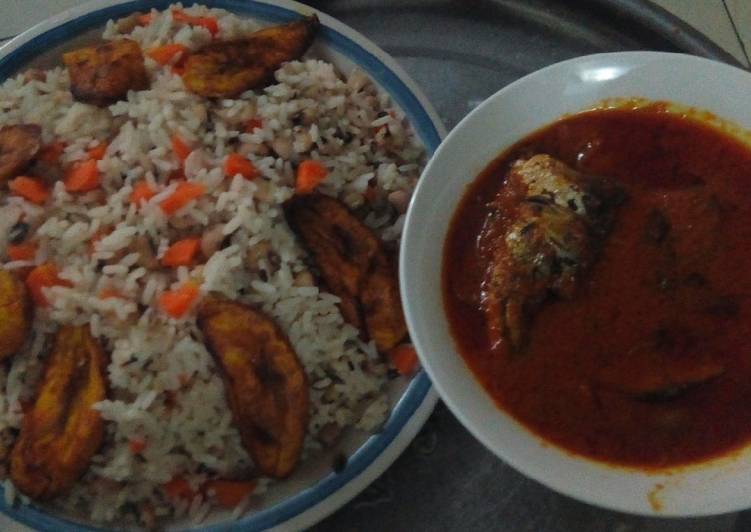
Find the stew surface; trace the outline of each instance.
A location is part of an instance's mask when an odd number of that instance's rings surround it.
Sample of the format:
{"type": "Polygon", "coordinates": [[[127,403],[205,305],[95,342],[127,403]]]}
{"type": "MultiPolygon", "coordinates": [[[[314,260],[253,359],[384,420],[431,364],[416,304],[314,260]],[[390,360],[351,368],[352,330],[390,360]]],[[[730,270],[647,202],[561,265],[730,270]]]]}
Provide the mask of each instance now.
{"type": "Polygon", "coordinates": [[[468,189],[455,215],[445,245],[443,271],[444,302],[458,349],[477,378],[500,407],[543,438],[577,454],[612,463],[650,468],[680,465],[721,455],[751,441],[751,203],[751,149],[717,128],[666,111],[664,105],[644,108],[590,111],[564,118],[524,139],[488,166],[468,189]],[[593,264],[583,275],[572,299],[550,298],[535,313],[524,350],[515,350],[509,341],[491,342],[481,300],[488,255],[484,249],[488,234],[500,234],[513,223],[513,214],[499,216],[497,200],[513,162],[539,154],[549,155],[586,174],[611,178],[621,185],[627,194],[593,264]],[[667,376],[680,384],[660,390],[648,386],[667,376]]]}

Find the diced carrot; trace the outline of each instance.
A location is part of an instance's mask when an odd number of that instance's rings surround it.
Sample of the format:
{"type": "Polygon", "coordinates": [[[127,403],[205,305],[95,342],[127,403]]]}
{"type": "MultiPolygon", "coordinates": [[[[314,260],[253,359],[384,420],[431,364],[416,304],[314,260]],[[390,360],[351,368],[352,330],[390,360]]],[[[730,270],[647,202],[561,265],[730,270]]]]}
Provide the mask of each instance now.
{"type": "Polygon", "coordinates": [[[178,288],[161,294],[159,298],[159,305],[165,313],[174,318],[179,318],[186,313],[197,298],[199,293],[198,285],[194,282],[188,281],[178,288]]]}
{"type": "Polygon", "coordinates": [[[122,292],[114,288],[106,288],[101,290],[99,294],[99,298],[104,300],[107,299],[114,299],[112,298],[121,299],[127,299],[122,292]]]}
{"type": "Polygon", "coordinates": [[[9,245],[7,248],[7,253],[11,260],[16,261],[31,261],[36,257],[37,245],[31,242],[24,242],[24,243],[13,245],[9,245]]]}
{"type": "Polygon", "coordinates": [[[256,481],[235,481],[218,479],[216,480],[210,480],[205,483],[203,487],[207,490],[211,490],[218,505],[226,509],[230,509],[234,508],[239,504],[250,494],[256,489],[256,481]]]}
{"type": "Polygon", "coordinates": [[[26,176],[19,176],[9,182],[8,187],[13,193],[33,203],[41,205],[45,203],[49,196],[49,191],[45,185],[40,180],[26,176]]]}
{"type": "Polygon", "coordinates": [[[138,15],[137,19],[136,19],[139,25],[146,26],[150,24],[153,20],[155,17],[155,13],[151,12],[147,13],[138,15]]]}
{"type": "Polygon", "coordinates": [[[146,444],[145,440],[138,438],[133,438],[129,440],[128,445],[129,451],[133,454],[139,454],[145,450],[146,444]]]}
{"type": "Polygon", "coordinates": [[[26,279],[26,283],[33,300],[39,306],[45,307],[49,305],[49,302],[44,294],[44,288],[55,286],[72,286],[69,282],[62,279],[58,275],[58,271],[55,265],[50,263],[46,263],[32,269],[29,273],[26,279]]]}
{"type": "Polygon", "coordinates": [[[43,147],[40,151],[37,157],[41,160],[47,163],[52,164],[57,163],[64,151],[66,144],[61,141],[56,141],[43,147]]]}
{"type": "Polygon", "coordinates": [[[177,135],[173,135],[171,139],[172,148],[174,152],[181,162],[185,160],[190,154],[194,150],[187,144],[177,135]]]}
{"type": "Polygon", "coordinates": [[[181,476],[176,476],[162,486],[166,494],[172,499],[192,499],[194,494],[193,490],[187,480],[181,476]]]}
{"type": "Polygon", "coordinates": [[[30,242],[24,242],[24,243],[13,245],[9,245],[7,248],[7,253],[11,260],[16,261],[28,261],[33,260],[36,255],[37,249],[37,244],[30,242]]]}
{"type": "Polygon", "coordinates": [[[172,9],[173,20],[187,24],[201,26],[205,28],[214,36],[218,33],[219,29],[218,22],[216,18],[208,16],[200,17],[192,16],[187,14],[181,10],[177,9],[172,9]]]}
{"type": "Polygon", "coordinates": [[[88,159],[97,161],[101,160],[104,156],[108,146],[108,144],[104,142],[100,142],[99,144],[92,148],[88,150],[87,155],[88,159]]]}
{"type": "Polygon", "coordinates": [[[251,180],[260,175],[260,173],[253,163],[243,156],[237,153],[233,153],[228,155],[225,161],[224,168],[225,174],[230,177],[233,177],[238,174],[242,175],[246,179],[251,180]]]}
{"type": "Polygon", "coordinates": [[[195,25],[201,26],[207,29],[211,33],[212,37],[216,35],[219,31],[219,27],[217,19],[213,17],[198,17],[195,22],[195,25]]]}
{"type": "Polygon", "coordinates": [[[308,194],[314,191],[321,182],[325,179],[328,174],[328,170],[319,160],[303,160],[299,165],[297,170],[296,187],[296,191],[300,194],[308,194]]]}
{"type": "Polygon", "coordinates": [[[163,256],[161,261],[164,266],[171,267],[186,266],[192,263],[197,253],[200,246],[200,238],[186,238],[173,243],[166,251],[163,256]]]}
{"type": "Polygon", "coordinates": [[[245,132],[252,133],[255,129],[263,128],[263,119],[256,117],[249,119],[245,127],[245,132]]]}
{"type": "Polygon", "coordinates": [[[97,165],[97,160],[93,159],[89,159],[72,165],[67,171],[64,180],[65,189],[69,192],[85,192],[93,190],[100,186],[101,182],[101,177],[97,165]]]}
{"type": "Polygon", "coordinates": [[[170,43],[152,49],[148,52],[148,56],[155,60],[155,61],[161,65],[165,65],[171,62],[176,56],[181,57],[188,51],[187,47],[181,44],[175,43],[170,43]]]}
{"type": "Polygon", "coordinates": [[[395,347],[388,353],[388,356],[394,366],[401,375],[407,376],[412,374],[417,368],[419,361],[414,347],[410,344],[402,344],[395,347]]]}
{"type": "Polygon", "coordinates": [[[163,200],[159,205],[166,214],[171,215],[187,205],[192,201],[202,196],[205,192],[205,187],[201,184],[184,181],[179,183],[173,194],[163,200]]]}
{"type": "Polygon", "coordinates": [[[136,205],[140,205],[142,201],[146,202],[154,196],[157,192],[149,183],[145,181],[141,181],[133,186],[133,190],[130,196],[130,202],[136,205]]]}

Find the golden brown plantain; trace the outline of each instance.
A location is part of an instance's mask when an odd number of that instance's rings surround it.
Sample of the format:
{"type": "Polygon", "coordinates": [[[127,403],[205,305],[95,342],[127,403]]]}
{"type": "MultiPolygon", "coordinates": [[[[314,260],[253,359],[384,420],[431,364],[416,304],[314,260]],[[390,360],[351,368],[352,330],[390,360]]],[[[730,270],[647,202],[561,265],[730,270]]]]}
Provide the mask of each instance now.
{"type": "Polygon", "coordinates": [[[183,80],[188,90],[205,97],[234,97],[247,90],[255,88],[270,81],[274,72],[285,62],[297,59],[305,52],[312,42],[319,26],[318,18],[314,15],[303,19],[282,25],[265,28],[252,34],[247,39],[212,43],[189,55],[186,60],[183,80]]]}
{"type": "Polygon", "coordinates": [[[321,194],[297,195],[285,203],[285,214],[288,223],[311,254],[329,291],[341,299],[340,308],[344,318],[369,338],[374,340],[379,352],[386,352],[398,344],[407,334],[400,300],[396,271],[392,261],[379,238],[363,224],[338,200],[321,194]]]}
{"type": "Polygon", "coordinates": [[[57,334],[54,347],[46,362],[44,373],[33,406],[25,413],[19,438],[12,451],[10,461],[10,475],[15,485],[21,492],[34,499],[46,500],[65,492],[87,469],[91,458],[101,445],[104,434],[104,423],[100,415],[92,406],[106,398],[106,365],[105,354],[96,339],[91,336],[88,326],[75,327],[66,325],[57,334]]]}
{"type": "Polygon", "coordinates": [[[376,236],[349,213],[344,206],[334,199],[327,196],[309,196],[313,200],[307,200],[308,196],[295,196],[285,206],[285,213],[289,226],[296,232],[310,252],[329,290],[341,299],[340,307],[345,320],[359,329],[364,329],[358,297],[360,289],[373,257],[377,254],[380,245],[376,236]]]}
{"type": "Polygon", "coordinates": [[[36,156],[41,147],[41,127],[34,124],[19,124],[0,127],[0,185],[24,171],[36,156]]]}
{"type": "Polygon", "coordinates": [[[129,90],[145,90],[150,83],[144,66],[144,58],[138,43],[128,39],[119,39],[94,46],[82,48],[63,54],[63,61],[69,71],[71,83],[71,91],[75,100],[100,106],[105,106],[125,98],[129,90]]]}
{"type": "Polygon", "coordinates": [[[366,327],[368,333],[380,352],[386,352],[397,346],[407,336],[407,330],[402,308],[397,280],[398,276],[395,265],[385,253],[379,253],[374,258],[372,268],[363,283],[360,295],[360,301],[366,327]]]}
{"type": "Polygon", "coordinates": [[[32,319],[32,308],[29,296],[24,283],[13,274],[4,270],[0,270],[0,361],[16,353],[23,345],[29,332],[32,319]]]}
{"type": "Polygon", "coordinates": [[[309,419],[309,401],[307,377],[296,353],[279,327],[264,313],[245,305],[210,296],[202,304],[198,313],[198,323],[205,337],[208,347],[222,370],[228,401],[245,447],[262,473],[273,478],[286,478],[294,469],[300,457],[309,419]]]}

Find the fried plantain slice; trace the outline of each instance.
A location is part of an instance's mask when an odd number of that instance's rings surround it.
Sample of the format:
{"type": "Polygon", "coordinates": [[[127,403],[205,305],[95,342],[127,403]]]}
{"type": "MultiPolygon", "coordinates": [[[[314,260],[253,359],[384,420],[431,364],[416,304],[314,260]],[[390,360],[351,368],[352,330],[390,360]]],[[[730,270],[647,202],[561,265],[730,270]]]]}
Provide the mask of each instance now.
{"type": "Polygon", "coordinates": [[[270,318],[260,311],[242,304],[210,296],[202,303],[198,313],[198,323],[205,337],[208,347],[222,370],[228,401],[245,447],[262,473],[273,478],[286,478],[294,469],[300,457],[309,419],[309,401],[307,376],[295,352],[285,335],[270,318]]]}
{"type": "Polygon", "coordinates": [[[36,156],[41,147],[41,138],[42,130],[40,126],[33,124],[17,124],[0,128],[0,185],[24,171],[36,156]]]}
{"type": "Polygon", "coordinates": [[[248,39],[252,45],[255,53],[260,57],[262,62],[267,68],[276,69],[284,62],[296,59],[303,55],[311,44],[320,25],[318,17],[314,14],[300,20],[285,24],[264,28],[252,34],[248,39]]]}
{"type": "Polygon", "coordinates": [[[285,204],[285,215],[288,223],[310,253],[320,271],[322,280],[329,291],[341,299],[340,309],[346,321],[361,330],[364,336],[374,340],[379,351],[386,352],[399,343],[405,336],[407,332],[400,301],[396,271],[380,239],[354,216],[342,203],[334,198],[320,194],[296,195],[285,204]]]}
{"type": "Polygon", "coordinates": [[[312,256],[329,291],[341,299],[340,308],[345,320],[359,329],[364,330],[358,297],[362,283],[372,260],[378,251],[379,243],[376,236],[351,215],[340,202],[327,196],[317,195],[313,196],[295,196],[285,204],[285,213],[288,224],[301,240],[312,256]]]}
{"type": "Polygon", "coordinates": [[[233,97],[271,81],[274,72],[285,62],[297,59],[302,56],[312,42],[319,26],[318,18],[314,15],[303,19],[282,25],[265,28],[252,34],[246,39],[212,43],[189,55],[185,62],[184,83],[190,91],[205,97],[233,97]]]}
{"type": "Polygon", "coordinates": [[[69,71],[71,83],[71,92],[75,100],[100,106],[105,106],[125,98],[129,90],[143,90],[148,87],[149,81],[144,65],[144,58],[138,43],[128,39],[120,39],[80,49],[63,54],[63,61],[69,71]]]}
{"type": "Polygon", "coordinates": [[[407,336],[407,329],[403,314],[397,280],[397,274],[395,265],[385,253],[378,253],[374,259],[371,271],[365,278],[360,295],[361,306],[367,331],[380,352],[386,352],[397,346],[407,336]]]}
{"type": "Polygon", "coordinates": [[[104,434],[104,423],[98,411],[91,407],[106,398],[106,357],[97,340],[91,336],[88,326],[65,326],[58,331],[53,349],[46,362],[44,373],[33,406],[25,413],[19,438],[12,451],[10,459],[10,475],[15,485],[21,492],[34,499],[44,500],[52,498],[68,490],[88,467],[91,457],[96,453],[102,442],[104,434]]]}
{"type": "Polygon", "coordinates": [[[24,283],[13,274],[4,270],[0,270],[0,361],[14,354],[22,347],[30,330],[32,318],[32,308],[29,296],[24,283]]]}

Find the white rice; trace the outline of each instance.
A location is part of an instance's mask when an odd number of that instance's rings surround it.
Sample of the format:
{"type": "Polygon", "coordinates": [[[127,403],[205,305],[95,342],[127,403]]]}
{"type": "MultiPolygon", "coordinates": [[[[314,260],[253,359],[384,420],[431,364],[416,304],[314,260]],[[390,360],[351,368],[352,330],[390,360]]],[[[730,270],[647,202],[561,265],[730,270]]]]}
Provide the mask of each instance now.
{"type": "MultiPolygon", "coordinates": [[[[18,431],[22,418],[21,401],[32,398],[51,336],[62,324],[88,324],[110,354],[108,399],[95,405],[107,423],[106,442],[73,490],[53,503],[66,512],[83,511],[95,521],[125,523],[144,514],[165,518],[185,516],[200,522],[212,511],[213,499],[198,494],[190,501],[169,499],[162,485],[179,474],[197,488],[209,478],[245,478],[252,470],[252,461],[242,446],[225,400],[224,386],[191,313],[175,321],[161,312],[156,303],[160,294],[190,278],[200,283],[202,296],[212,291],[261,308],[278,322],[294,346],[311,382],[312,409],[306,448],[311,452],[320,447],[315,435],[330,424],[373,431],[385,420],[390,408],[384,392],[386,370],[373,345],[360,342],[357,330],[343,321],[336,297],[300,281],[308,271],[305,255],[284,221],[280,204],[294,194],[294,164],[309,157],[321,160],[330,171],[320,190],[343,199],[351,208],[362,208],[365,221],[388,241],[398,240],[404,220],[386,200],[373,207],[364,198],[368,186],[375,186],[383,199],[390,191],[412,191],[425,158],[402,112],[358,69],[343,77],[331,64],[311,58],[285,64],[275,73],[276,84],[229,99],[209,102],[185,90],[181,78],[147,58],[151,88],[129,93],[127,99],[103,109],[72,101],[66,69],[48,70],[45,81],[25,81],[21,74],[0,85],[0,124],[35,123],[42,126],[44,142],[65,141],[64,163],[84,159],[87,150],[98,142],[110,143],[99,165],[104,194],[69,195],[59,181],[44,209],[0,191],[0,257],[6,257],[7,230],[21,219],[36,228],[34,239],[40,246],[34,261],[5,261],[1,267],[12,270],[53,261],[72,286],[46,289],[51,307],[37,310],[33,331],[24,349],[0,375],[0,431],[18,431]],[[173,133],[198,147],[185,162],[185,177],[206,187],[207,194],[171,217],[165,216],[158,204],[175,190],[174,182],[138,209],[128,201],[134,184],[142,180],[163,187],[169,174],[181,167],[170,146],[173,133]],[[177,270],[145,268],[135,242],[145,236],[156,244],[158,258],[170,243],[187,235],[201,235],[216,226],[229,242],[202,264],[177,270]],[[222,167],[227,153],[245,154],[262,174],[254,180],[225,176],[222,167]],[[271,252],[250,267],[247,256],[251,249],[270,245],[271,252]],[[143,452],[135,456],[128,448],[133,438],[146,442],[143,452]],[[262,126],[249,133],[243,129],[250,118],[261,118],[262,126]],[[124,298],[99,299],[103,289],[116,289],[124,298]]],[[[206,28],[175,23],[169,9],[127,34],[145,50],[172,41],[195,49],[212,40],[206,28]]],[[[217,16],[221,39],[237,38],[257,28],[255,23],[219,10],[195,6],[184,9],[193,16],[217,16]]],[[[109,21],[103,35],[107,39],[119,38],[118,23],[109,21]]],[[[15,500],[13,484],[4,480],[6,500],[15,500]]],[[[270,481],[261,478],[253,498],[263,493],[270,481]]],[[[237,518],[249,504],[246,500],[233,514],[237,518]]]]}

